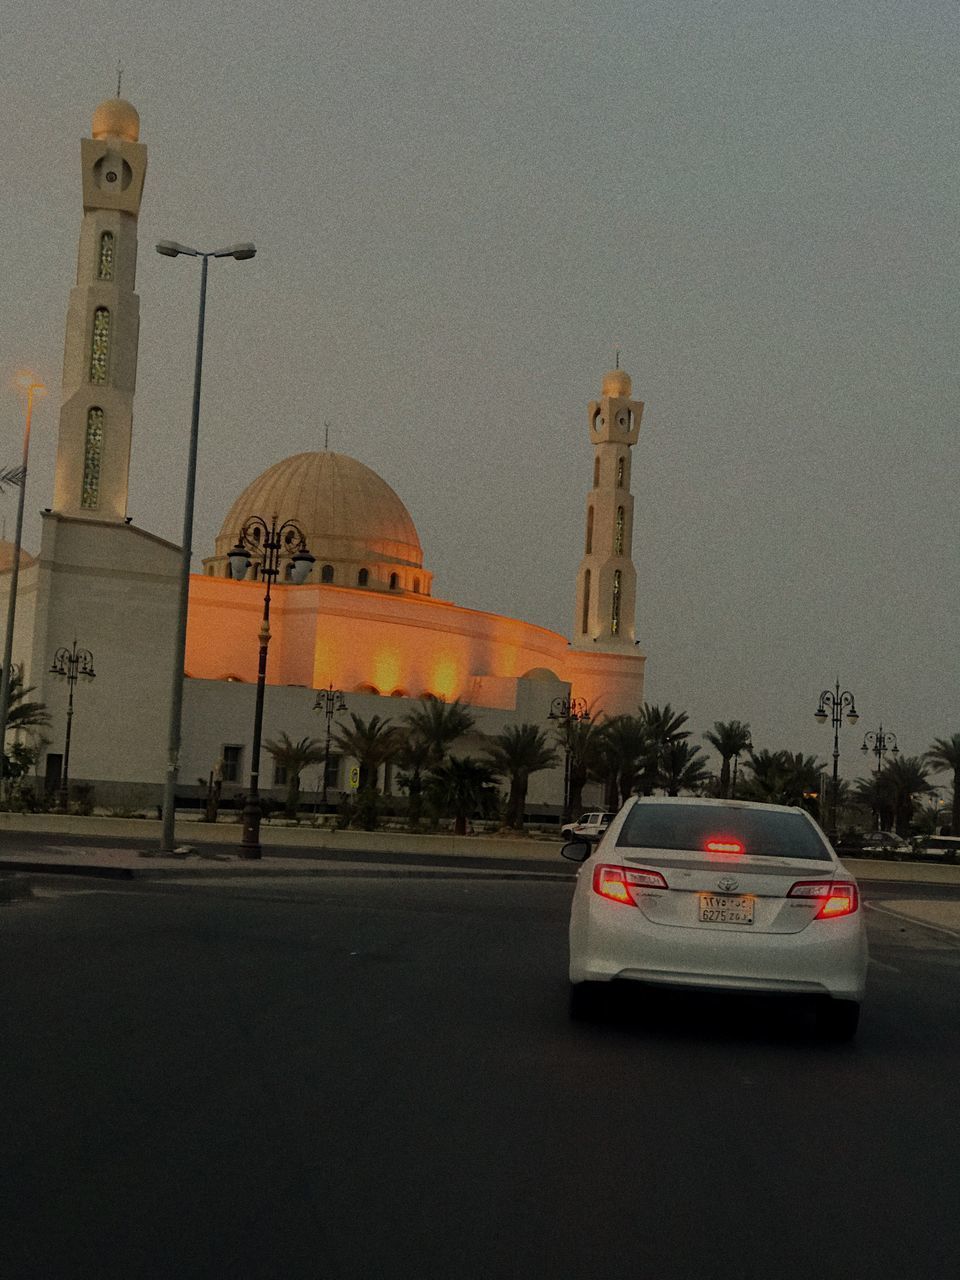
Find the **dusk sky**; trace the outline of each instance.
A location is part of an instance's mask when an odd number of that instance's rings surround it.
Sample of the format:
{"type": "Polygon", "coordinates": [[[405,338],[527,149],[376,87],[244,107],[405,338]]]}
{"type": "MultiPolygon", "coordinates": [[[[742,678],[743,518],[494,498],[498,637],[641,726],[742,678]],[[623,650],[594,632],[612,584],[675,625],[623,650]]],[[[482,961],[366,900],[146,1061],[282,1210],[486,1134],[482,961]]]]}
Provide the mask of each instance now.
{"type": "MultiPolygon", "coordinates": [[[[236,495],[275,460],[329,443],[382,474],[411,510],[438,596],[570,633],[592,463],[586,411],[618,349],[646,408],[633,466],[639,638],[647,659],[646,698],[686,709],[697,736],[719,718],[750,721],[756,745],[830,755],[831,735],[812,720],[820,691],[838,678],[855,693],[862,720],[842,733],[843,773],[863,774],[862,734],[883,724],[909,755],[960,729],[960,561],[957,210],[960,205],[959,19],[956,0],[614,0],[340,1],[260,5],[35,0],[5,11],[2,61],[0,373],[32,366],[52,389],[35,414],[24,545],[37,550],[40,508],[51,503],[65,315],[81,221],[79,147],[97,103],[115,91],[117,59],[150,156],[140,226],[141,335],[130,494],[136,524],[180,541],[199,279],[196,261],[159,258],[152,245],[167,237],[208,249],[254,239],[257,258],[211,264],[194,549],[198,566],[236,495]]],[[[23,407],[10,388],[0,394],[1,465],[19,461],[23,407]]],[[[0,510],[12,538],[17,496],[8,490],[0,510]]]]}

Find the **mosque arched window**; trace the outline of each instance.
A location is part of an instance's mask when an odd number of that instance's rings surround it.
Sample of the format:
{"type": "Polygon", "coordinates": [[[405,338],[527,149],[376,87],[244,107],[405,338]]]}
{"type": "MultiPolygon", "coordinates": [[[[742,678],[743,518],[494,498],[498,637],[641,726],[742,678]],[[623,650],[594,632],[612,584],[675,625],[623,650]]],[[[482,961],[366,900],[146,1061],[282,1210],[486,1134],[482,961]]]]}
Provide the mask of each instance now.
{"type": "Polygon", "coordinates": [[[611,616],[611,635],[618,635],[620,631],[622,574],[619,569],[614,571],[611,616]]]}
{"type": "Polygon", "coordinates": [[[110,231],[105,231],[100,235],[98,266],[98,279],[104,281],[111,281],[114,277],[114,234],[110,231]]]}
{"type": "Polygon", "coordinates": [[[95,509],[99,506],[103,435],[104,411],[99,407],[92,407],[88,410],[85,435],[81,501],[81,507],[88,509],[95,509]]]}
{"type": "Polygon", "coordinates": [[[334,567],[330,564],[324,564],[321,570],[321,582],[329,584],[334,582],[334,567]]]}
{"type": "Polygon", "coordinates": [[[109,310],[104,307],[99,307],[94,311],[90,366],[90,381],[95,384],[102,384],[106,382],[109,353],[111,319],[109,310]]]}
{"type": "Polygon", "coordinates": [[[593,477],[593,488],[598,488],[600,480],[600,460],[599,455],[595,457],[593,477]]]}
{"type": "Polygon", "coordinates": [[[588,507],[586,530],[585,549],[585,554],[590,554],[592,550],[594,519],[594,509],[592,505],[588,507]]]}
{"type": "Polygon", "coordinates": [[[360,587],[367,587],[369,580],[369,572],[367,568],[361,568],[358,573],[357,578],[357,585],[360,587]]]}
{"type": "Polygon", "coordinates": [[[614,543],[614,555],[623,555],[625,521],[624,506],[618,506],[616,514],[615,534],[614,543]]]}
{"type": "Polygon", "coordinates": [[[581,631],[584,634],[588,633],[588,629],[590,602],[591,576],[591,572],[588,568],[584,574],[584,584],[581,631]]]}
{"type": "Polygon", "coordinates": [[[624,480],[624,470],[625,460],[622,454],[618,457],[617,470],[617,487],[622,489],[624,480]]]}
{"type": "Polygon", "coordinates": [[[399,586],[399,578],[396,572],[390,574],[389,583],[389,590],[397,590],[399,586]]]}

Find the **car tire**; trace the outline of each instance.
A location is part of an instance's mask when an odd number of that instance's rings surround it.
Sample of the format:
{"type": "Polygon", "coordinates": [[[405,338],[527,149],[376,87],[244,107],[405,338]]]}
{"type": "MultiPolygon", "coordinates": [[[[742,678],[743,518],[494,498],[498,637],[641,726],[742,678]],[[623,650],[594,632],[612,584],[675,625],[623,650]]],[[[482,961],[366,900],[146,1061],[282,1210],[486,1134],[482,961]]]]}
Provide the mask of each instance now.
{"type": "Polygon", "coordinates": [[[851,1041],[857,1033],[861,1007],[859,1002],[847,1000],[826,998],[820,1005],[817,1011],[817,1032],[822,1039],[834,1042],[851,1041]]]}
{"type": "Polygon", "coordinates": [[[593,982],[570,983],[569,996],[569,1013],[572,1020],[584,1022],[601,1020],[607,1008],[607,997],[606,984],[593,982]]]}

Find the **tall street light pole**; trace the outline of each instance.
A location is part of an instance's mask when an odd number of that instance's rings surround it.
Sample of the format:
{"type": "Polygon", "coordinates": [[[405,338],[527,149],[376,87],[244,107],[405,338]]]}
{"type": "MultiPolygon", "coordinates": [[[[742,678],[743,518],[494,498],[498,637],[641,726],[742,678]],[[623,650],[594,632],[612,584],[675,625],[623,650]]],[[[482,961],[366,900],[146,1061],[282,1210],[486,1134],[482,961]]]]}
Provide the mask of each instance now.
{"type": "Polygon", "coordinates": [[[326,807],[328,782],[332,721],[334,715],[347,709],[347,705],[342,692],[334,689],[331,683],[327,689],[318,690],[313,710],[324,711],[326,722],[326,728],[323,783],[322,788],[322,804],[326,807]]]}
{"type": "Polygon", "coordinates": [[[230,257],[240,261],[253,258],[257,251],[251,242],[217,250],[205,252],[171,241],[161,241],[156,246],[157,253],[167,257],[189,256],[201,258],[201,283],[196,345],[193,402],[189,445],[178,599],[177,627],[173,663],[168,733],[168,753],[162,813],[161,851],[172,851],[175,846],[175,802],[181,742],[182,708],[190,569],[191,564],[196,472],[208,264],[208,259],[230,257]]]}
{"type": "Polygon", "coordinates": [[[281,557],[287,556],[292,562],[288,580],[295,585],[303,584],[316,558],[307,550],[305,535],[292,519],[279,524],[275,515],[268,524],[264,517],[254,516],[247,520],[240,532],[237,543],[228,554],[233,578],[241,581],[245,576],[255,555],[262,578],[266,583],[262,621],[259,636],[259,661],[250,771],[250,783],[243,812],[241,856],[254,859],[262,857],[259,837],[261,814],[259,779],[262,725],[268,649],[271,588],[279,574],[281,557]]]}
{"type": "MultiPolygon", "coordinates": [[[[861,749],[863,753],[872,752],[876,757],[877,762],[875,771],[878,779],[883,767],[884,756],[889,752],[896,757],[899,753],[896,736],[893,732],[885,732],[881,724],[876,732],[866,732],[861,749]]],[[[882,830],[882,816],[878,805],[876,812],[877,830],[882,830]]]]}
{"type": "Polygon", "coordinates": [[[573,819],[570,810],[570,787],[571,763],[569,737],[569,727],[571,722],[590,721],[590,714],[585,700],[571,697],[557,697],[552,700],[548,719],[559,721],[560,733],[564,748],[564,766],[563,801],[561,823],[568,823],[573,819]]]}
{"type": "Polygon", "coordinates": [[[71,647],[61,646],[55,653],[50,673],[66,679],[69,689],[65,741],[59,792],[59,807],[63,813],[69,812],[69,763],[75,686],[81,677],[91,682],[96,676],[93,665],[93,655],[89,650],[78,648],[76,638],[71,647]]]}
{"type": "Polygon", "coordinates": [[[13,557],[11,568],[2,672],[0,679],[0,788],[2,788],[5,771],[5,746],[9,704],[14,631],[21,549],[25,494],[34,398],[44,394],[46,389],[35,377],[29,375],[16,381],[26,392],[27,397],[25,426],[21,467],[16,471],[7,473],[7,480],[18,484],[19,491],[13,557]]]}
{"type": "Polygon", "coordinates": [[[837,680],[834,690],[822,690],[814,717],[819,723],[824,724],[830,718],[834,731],[830,836],[831,842],[836,842],[837,837],[839,790],[839,732],[846,709],[848,723],[854,725],[860,718],[856,710],[854,695],[848,690],[841,691],[839,680],[837,680]]]}

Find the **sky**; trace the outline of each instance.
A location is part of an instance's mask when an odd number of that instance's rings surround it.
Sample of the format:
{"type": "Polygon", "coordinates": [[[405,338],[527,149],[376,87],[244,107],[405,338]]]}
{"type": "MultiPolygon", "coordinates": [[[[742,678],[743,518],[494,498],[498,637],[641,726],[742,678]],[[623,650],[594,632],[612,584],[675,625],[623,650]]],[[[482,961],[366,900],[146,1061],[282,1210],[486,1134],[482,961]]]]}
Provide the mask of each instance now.
{"type": "MultiPolygon", "coordinates": [[[[51,502],[64,322],[80,227],[79,147],[97,103],[115,92],[117,60],[150,157],[140,222],[141,333],[129,509],[138,526],[180,541],[199,282],[197,261],[154,254],[159,238],[208,248],[255,240],[255,260],[213,262],[209,286],[194,551],[199,566],[237,493],[277,459],[324,444],[365,462],[392,484],[414,517],[438,596],[570,634],[592,466],[586,411],[618,349],[645,409],[633,466],[638,637],[647,656],[646,699],[687,710],[696,736],[717,720],[748,720],[757,746],[830,755],[831,734],[812,720],[820,692],[838,681],[854,693],[861,722],[841,732],[842,773],[864,773],[863,732],[883,726],[909,755],[960,729],[958,533],[957,208],[960,204],[959,12],[951,0],[608,0],[317,0],[265,5],[34,0],[5,14],[1,74],[0,379],[30,366],[53,390],[35,412],[24,545],[37,549],[40,508],[51,502]]],[[[0,386],[4,466],[20,458],[23,402],[0,386]]],[[[0,510],[12,538],[16,498],[8,491],[0,510]]]]}

